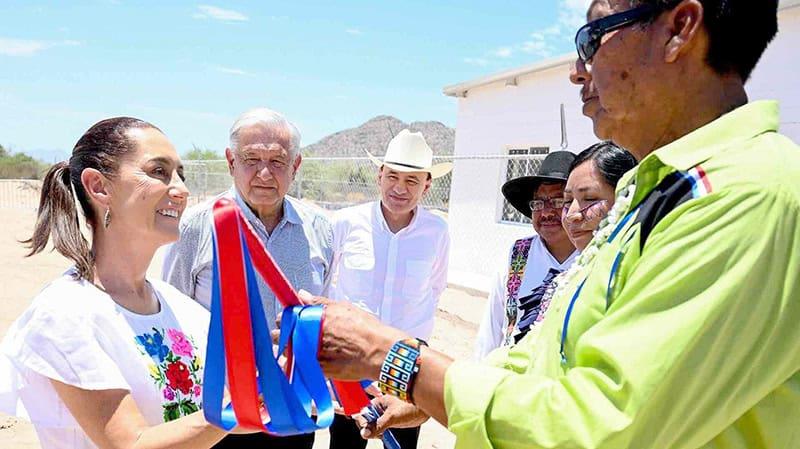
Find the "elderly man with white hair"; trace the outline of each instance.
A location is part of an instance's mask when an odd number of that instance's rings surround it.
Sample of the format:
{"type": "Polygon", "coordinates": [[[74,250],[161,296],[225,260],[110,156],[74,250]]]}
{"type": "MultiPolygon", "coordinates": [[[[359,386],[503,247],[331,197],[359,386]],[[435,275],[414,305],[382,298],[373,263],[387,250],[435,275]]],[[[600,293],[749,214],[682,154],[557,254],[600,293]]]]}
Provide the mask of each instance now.
{"type": "MultiPolygon", "coordinates": [[[[280,114],[263,107],[244,112],[235,122],[230,131],[230,146],[226,150],[229,171],[233,178],[233,187],[219,196],[186,211],[180,224],[180,240],[168,249],[163,268],[163,278],[208,309],[210,305],[212,274],[212,205],[220,197],[234,199],[281,269],[296,289],[303,289],[315,294],[321,294],[329,275],[332,258],[332,228],[325,217],[286,194],[301,164],[302,158],[299,152],[300,134],[296,127],[280,114]]],[[[220,448],[249,447],[276,448],[311,448],[315,437],[311,434],[280,438],[260,434],[229,436],[215,447],[220,448]]],[[[280,308],[274,295],[261,278],[258,278],[264,312],[268,321],[273,323],[280,308]]]]}

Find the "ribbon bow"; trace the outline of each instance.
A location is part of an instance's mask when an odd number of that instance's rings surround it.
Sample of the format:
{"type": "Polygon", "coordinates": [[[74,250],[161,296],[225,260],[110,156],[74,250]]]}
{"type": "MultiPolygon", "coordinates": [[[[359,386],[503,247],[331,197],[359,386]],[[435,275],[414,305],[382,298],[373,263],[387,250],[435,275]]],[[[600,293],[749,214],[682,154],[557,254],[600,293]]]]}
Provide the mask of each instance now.
{"type": "MultiPolygon", "coordinates": [[[[283,436],[311,432],[330,426],[333,419],[333,404],[317,355],[321,334],[324,310],[321,306],[305,306],[301,301],[234,202],[221,198],[213,205],[214,227],[213,277],[211,311],[204,380],[203,407],[206,420],[222,429],[230,430],[237,426],[283,436]],[[256,270],[284,307],[277,357],[273,350],[269,327],[264,314],[257,284],[256,270]],[[226,372],[231,402],[223,407],[226,372]],[[285,372],[278,363],[278,356],[286,353],[285,372]],[[316,420],[312,414],[316,406],[316,420]]],[[[370,403],[360,383],[331,380],[334,391],[347,415],[355,414],[370,403]]]]}

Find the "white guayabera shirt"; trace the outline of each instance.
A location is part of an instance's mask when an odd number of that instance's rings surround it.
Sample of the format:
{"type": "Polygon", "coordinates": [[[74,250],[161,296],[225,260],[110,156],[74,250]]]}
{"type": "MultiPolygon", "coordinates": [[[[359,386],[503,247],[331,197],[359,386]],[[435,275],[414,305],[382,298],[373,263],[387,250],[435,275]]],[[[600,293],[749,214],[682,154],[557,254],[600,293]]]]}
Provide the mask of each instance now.
{"type": "Polygon", "coordinates": [[[440,296],[446,287],[449,250],[449,235],[445,220],[418,206],[409,225],[396,233],[391,232],[382,213],[380,203],[376,201],[340,210],[335,214],[333,222],[333,240],[334,258],[331,283],[326,295],[333,299],[349,301],[377,316],[382,322],[402,330],[417,338],[428,339],[432,332],[436,308],[440,296]]]}

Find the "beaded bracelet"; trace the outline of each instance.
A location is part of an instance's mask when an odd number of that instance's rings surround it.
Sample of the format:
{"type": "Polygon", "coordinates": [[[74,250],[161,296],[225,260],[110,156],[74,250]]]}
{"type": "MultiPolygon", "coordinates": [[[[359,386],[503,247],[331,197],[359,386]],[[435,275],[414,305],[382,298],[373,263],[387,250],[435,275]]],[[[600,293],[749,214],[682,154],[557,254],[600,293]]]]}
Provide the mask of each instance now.
{"type": "Polygon", "coordinates": [[[391,348],[383,362],[381,368],[381,372],[379,376],[379,387],[382,393],[396,396],[402,400],[410,402],[411,392],[416,375],[419,370],[419,358],[421,346],[429,346],[426,342],[420,339],[412,338],[397,341],[391,348]]]}

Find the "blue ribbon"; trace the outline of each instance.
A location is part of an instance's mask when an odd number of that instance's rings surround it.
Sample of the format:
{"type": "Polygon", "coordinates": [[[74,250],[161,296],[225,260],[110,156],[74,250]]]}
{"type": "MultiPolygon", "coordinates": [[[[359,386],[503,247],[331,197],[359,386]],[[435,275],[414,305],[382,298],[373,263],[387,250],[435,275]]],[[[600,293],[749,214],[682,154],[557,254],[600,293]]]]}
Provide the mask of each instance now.
{"type": "MultiPolygon", "coordinates": [[[[263,427],[270,433],[282,436],[313,432],[330,426],[333,420],[333,404],[325,378],[316,357],[320,333],[323,310],[321,306],[298,306],[286,308],[283,312],[278,354],[282,354],[291,339],[295,362],[291,383],[283,372],[273,351],[269,325],[263,311],[256,275],[244,237],[240,237],[242,242],[249,308],[252,322],[243,325],[251,324],[255,351],[258,385],[270,417],[263,427]],[[312,404],[316,407],[317,418],[313,419],[312,404]]],[[[211,305],[211,316],[206,357],[203,400],[204,415],[209,422],[225,430],[231,430],[238,424],[232,405],[222,406],[226,375],[226,367],[221,310],[221,293],[216,236],[213,240],[214,254],[212,262],[213,277],[211,305]]]]}
{"type": "MultiPolygon", "coordinates": [[[[364,416],[368,423],[375,424],[384,411],[382,409],[371,403],[364,411],[364,416]]],[[[381,437],[385,447],[388,449],[402,449],[398,441],[391,431],[387,429],[383,433],[381,437]]]]}

